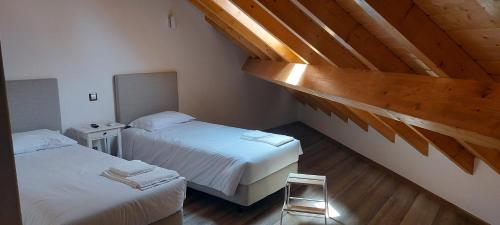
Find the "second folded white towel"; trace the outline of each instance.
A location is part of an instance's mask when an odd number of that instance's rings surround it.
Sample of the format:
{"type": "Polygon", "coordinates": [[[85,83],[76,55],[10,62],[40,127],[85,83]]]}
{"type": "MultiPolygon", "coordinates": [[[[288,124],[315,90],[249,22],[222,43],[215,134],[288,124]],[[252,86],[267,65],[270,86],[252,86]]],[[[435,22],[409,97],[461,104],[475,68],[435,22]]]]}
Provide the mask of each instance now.
{"type": "Polygon", "coordinates": [[[109,170],[104,171],[102,175],[107,178],[126,184],[134,188],[138,189],[143,190],[162,184],[167,183],[179,177],[179,174],[175,171],[153,166],[153,169],[151,171],[132,176],[126,177],[121,176],[109,170]]]}
{"type": "Polygon", "coordinates": [[[252,141],[260,142],[272,145],[278,147],[294,140],[294,138],[289,136],[276,134],[255,130],[256,131],[250,131],[245,133],[241,135],[241,139],[252,141]]]}
{"type": "Polygon", "coordinates": [[[113,166],[108,169],[115,174],[123,177],[127,177],[136,175],[152,171],[155,167],[152,165],[143,162],[139,160],[133,160],[131,161],[123,162],[119,164],[113,166]]]}
{"type": "Polygon", "coordinates": [[[284,135],[273,134],[271,135],[260,138],[257,139],[257,141],[265,143],[278,147],[294,140],[292,137],[284,135]]]}
{"type": "Polygon", "coordinates": [[[273,134],[257,130],[252,130],[254,131],[249,131],[245,133],[242,134],[241,138],[244,139],[248,140],[252,140],[265,137],[273,134]]]}

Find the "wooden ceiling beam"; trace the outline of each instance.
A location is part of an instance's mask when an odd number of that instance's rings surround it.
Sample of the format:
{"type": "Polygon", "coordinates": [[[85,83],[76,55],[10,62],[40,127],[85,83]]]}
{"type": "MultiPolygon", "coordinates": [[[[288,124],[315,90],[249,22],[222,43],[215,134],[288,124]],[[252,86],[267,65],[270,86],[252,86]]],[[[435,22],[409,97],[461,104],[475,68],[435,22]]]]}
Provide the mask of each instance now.
{"type": "Polygon", "coordinates": [[[384,117],[380,117],[385,123],[390,125],[396,132],[399,136],[405,140],[409,144],[412,146],[422,154],[426,156],[428,155],[429,147],[428,139],[424,138],[422,134],[419,132],[415,130],[415,128],[402,122],[391,119],[384,117]]]}
{"type": "MultiPolygon", "coordinates": [[[[342,38],[354,49],[371,61],[378,70],[389,72],[413,72],[412,69],[393,53],[381,42],[346,12],[336,1],[326,0],[299,0],[299,2],[310,16],[318,18],[323,25],[342,38]]],[[[397,122],[393,120],[383,118],[384,121],[394,129],[409,143],[426,156],[429,148],[426,140],[432,140],[424,136],[414,128],[403,123],[397,122]]],[[[475,149],[475,146],[459,141],[459,144],[449,145],[448,148],[460,148],[456,151],[461,151],[465,148],[475,155],[479,157],[493,168],[498,165],[493,162],[498,160],[495,154],[486,154],[495,150],[480,146],[475,149]],[[479,156],[478,151],[484,154],[479,156]]],[[[446,72],[455,72],[453,71],[441,71],[441,73],[446,72]]],[[[465,76],[475,78],[474,76],[465,76]]]]}
{"type": "Polygon", "coordinates": [[[224,24],[217,18],[211,19],[210,17],[206,16],[205,15],[205,19],[210,25],[211,23],[212,27],[224,35],[235,43],[241,48],[245,50],[249,55],[252,58],[256,58],[265,59],[265,55],[252,44],[250,43],[240,35],[233,30],[225,24],[224,24]]]}
{"type": "Polygon", "coordinates": [[[261,6],[257,3],[252,0],[232,0],[232,2],[248,15],[261,25],[267,30],[298,54],[298,55],[306,60],[308,64],[315,64],[330,65],[330,62],[316,52],[316,50],[303,41],[293,33],[283,24],[261,6]]]}
{"type": "Polygon", "coordinates": [[[305,94],[308,95],[315,99],[316,102],[321,105],[325,108],[328,109],[329,112],[334,114],[339,118],[345,122],[349,121],[348,120],[348,114],[347,112],[332,105],[328,103],[329,101],[319,97],[313,95],[305,94]]]}
{"type": "MultiPolygon", "coordinates": [[[[345,47],[355,56],[361,61],[367,61],[371,64],[368,67],[374,70],[388,72],[398,72],[413,73],[412,69],[408,66],[373,35],[346,12],[336,1],[326,0],[299,0],[297,6],[303,10],[308,15],[332,35],[337,36],[342,39],[345,47]]],[[[414,129],[403,123],[385,118],[376,118],[383,122],[388,127],[395,131],[405,140],[413,146],[424,155],[428,155],[428,144],[426,139],[422,138],[420,134],[414,129]]]]}
{"type": "MultiPolygon", "coordinates": [[[[347,116],[346,114],[343,114],[343,111],[331,106],[327,104],[322,100],[316,97],[312,96],[303,96],[307,101],[311,101],[309,104],[315,108],[318,108],[326,114],[330,116],[332,112],[333,113],[343,120],[346,120],[347,116]]],[[[230,8],[229,4],[231,4],[229,1],[225,0],[214,0],[214,2],[220,6],[222,10],[223,9],[227,11],[226,8],[230,8]],[[225,7],[222,6],[225,5],[225,7]]],[[[289,62],[305,62],[307,61],[301,59],[301,60],[295,59],[297,58],[284,57],[285,60],[289,62]]],[[[309,59],[318,60],[314,58],[314,57],[305,55],[305,58],[309,59]]],[[[284,31],[277,29],[278,33],[284,31]]],[[[234,17],[236,16],[234,12],[233,12],[232,16],[234,17]]],[[[295,46],[298,44],[291,42],[295,46]]],[[[292,53],[286,53],[289,55],[292,53]]],[[[362,123],[360,123],[364,125],[366,124],[362,123]]],[[[285,29],[287,28],[281,27],[285,29]]],[[[210,3],[206,3],[209,4],[210,6],[210,3]]],[[[296,54],[295,51],[294,54],[296,54]]],[[[291,51],[293,50],[288,50],[291,51]]],[[[287,54],[282,54],[285,55],[287,54]]]]}
{"type": "MultiPolygon", "coordinates": [[[[368,68],[394,72],[413,72],[408,66],[388,49],[376,38],[341,8],[336,1],[322,0],[299,0],[297,6],[302,6],[303,10],[315,19],[326,31],[335,36],[337,41],[355,57],[368,68]]],[[[364,116],[362,120],[359,117],[358,120],[351,118],[356,123],[360,122],[363,129],[363,123],[369,122],[377,131],[390,140],[394,142],[395,136],[390,134],[396,132],[404,139],[424,155],[428,153],[428,140],[413,127],[403,123],[385,118],[381,118],[362,111],[360,112],[337,103],[337,107],[332,107],[331,102],[310,95],[306,98],[313,103],[309,103],[329,115],[332,113],[336,114],[340,119],[346,120],[347,116],[355,117],[364,116]]],[[[251,0],[233,0],[236,4],[248,14],[255,19],[267,29],[271,28],[271,32],[281,40],[291,39],[293,41],[281,42],[294,46],[293,51],[297,49],[303,54],[297,53],[303,59],[308,62],[312,60],[321,64],[333,63],[329,59],[325,60],[325,56],[316,49],[300,39],[286,27],[287,25],[282,24],[272,15],[258,4],[256,4],[251,0]]],[[[478,156],[472,144],[468,145],[463,144],[462,149],[463,147],[478,156]]],[[[484,155],[481,159],[490,165],[493,160],[487,159],[484,155]]],[[[212,0],[215,2],[227,2],[227,0],[212,0]]],[[[443,75],[444,71],[440,71],[439,75],[443,75]]],[[[288,59],[289,62],[298,62],[288,59]]],[[[490,153],[485,155],[491,157],[490,153]]]]}
{"type": "Polygon", "coordinates": [[[300,95],[303,100],[304,98],[304,100],[308,106],[309,105],[312,109],[317,110],[319,108],[317,104],[313,101],[310,98],[308,94],[298,91],[297,90],[298,95],[300,95]]]}
{"type": "MultiPolygon", "coordinates": [[[[368,68],[396,72],[411,72],[411,69],[407,66],[370,33],[349,16],[335,1],[322,0],[316,1],[300,0],[298,6],[304,6],[307,11],[311,11],[310,16],[319,18],[320,24],[323,28],[328,27],[326,30],[335,36],[337,41],[362,63],[368,68]],[[369,54],[377,51],[377,54],[369,54]]],[[[337,103],[337,107],[331,107],[331,102],[315,96],[305,94],[310,104],[329,115],[333,112],[342,119],[346,120],[348,114],[352,117],[363,117],[362,124],[368,122],[385,137],[394,142],[395,137],[394,133],[397,132],[413,146],[423,154],[427,154],[428,148],[427,139],[421,137],[422,135],[410,126],[403,123],[385,118],[380,118],[369,113],[349,108],[337,103]]],[[[253,18],[262,18],[258,23],[263,23],[272,28],[277,35],[279,39],[291,39],[290,43],[303,52],[310,52],[305,54],[297,54],[301,57],[304,56],[310,60],[324,64],[330,60],[325,60],[325,55],[310,46],[309,43],[305,43],[298,38],[282,24],[280,23],[270,14],[257,4],[250,0],[232,0],[241,8],[247,7],[247,11],[254,12],[253,18]]],[[[281,54],[289,62],[305,62],[304,58],[301,60],[286,58],[286,54],[281,54]]],[[[212,0],[220,6],[229,1],[227,0],[212,0]]],[[[465,148],[477,155],[477,151],[474,152],[472,145],[464,145],[465,148]]],[[[238,16],[233,15],[233,17],[238,18],[238,16]]]]}
{"type": "Polygon", "coordinates": [[[492,82],[493,80],[485,70],[476,62],[457,44],[436,24],[411,0],[361,0],[359,1],[344,0],[340,1],[351,5],[356,4],[364,13],[368,15],[383,29],[398,40],[403,46],[415,55],[428,67],[438,75],[443,76],[450,76],[459,79],[471,79],[492,82]]]}
{"type": "Polygon", "coordinates": [[[343,68],[366,68],[365,65],[353,56],[333,37],[312,20],[292,3],[288,0],[284,1],[264,0],[258,0],[257,2],[277,18],[299,37],[325,59],[329,61],[330,63],[343,68]]]}
{"type": "MultiPolygon", "coordinates": [[[[335,63],[330,60],[318,50],[316,49],[305,40],[301,38],[289,29],[277,18],[269,12],[261,5],[251,0],[232,0],[232,2],[248,15],[264,27],[271,33],[279,39],[286,45],[288,46],[301,57],[305,59],[310,64],[335,65],[335,63]]],[[[368,131],[368,125],[365,121],[366,119],[359,118],[359,116],[353,113],[346,107],[339,104],[331,104],[329,102],[331,112],[338,116],[342,120],[346,121],[346,118],[350,118],[353,122],[362,128],[363,130],[368,131]]]]}
{"type": "Polygon", "coordinates": [[[355,114],[345,106],[341,104],[321,98],[307,93],[298,91],[294,91],[293,95],[297,99],[304,104],[309,106],[315,110],[319,109],[326,114],[329,115],[332,113],[345,122],[348,122],[348,118],[349,119],[362,129],[368,132],[369,126],[365,120],[360,118],[359,116],[355,114]],[[321,102],[321,107],[319,103],[319,102],[321,102]]]}
{"type": "MultiPolygon", "coordinates": [[[[349,110],[349,119],[352,121],[359,127],[363,130],[367,132],[368,132],[369,128],[369,126],[365,119],[362,119],[356,114],[351,110],[349,110]]],[[[346,108],[347,110],[347,107],[346,108]]]]}
{"type": "Polygon", "coordinates": [[[283,61],[282,57],[273,49],[269,46],[261,39],[236,19],[226,12],[214,2],[210,0],[190,0],[192,4],[199,8],[203,12],[207,15],[207,14],[214,15],[209,18],[217,18],[222,21],[230,27],[236,32],[243,36],[251,43],[252,43],[270,59],[276,61],[283,61]]]}
{"type": "MultiPolygon", "coordinates": [[[[316,96],[301,92],[299,92],[296,94],[311,106],[311,107],[315,109],[319,109],[323,112],[329,116],[330,116],[332,112],[334,114],[342,120],[346,122],[347,122],[348,118],[348,112],[344,105],[338,104],[330,104],[330,101],[321,98],[316,96]]],[[[368,130],[368,126],[366,123],[362,122],[360,124],[360,128],[361,127],[367,131],[368,130]]]]}
{"type": "MultiPolygon", "coordinates": [[[[329,108],[332,112],[333,113],[337,115],[337,117],[338,117],[345,122],[348,122],[349,116],[349,111],[344,105],[329,101],[329,100],[324,99],[320,98],[329,108]]],[[[364,123],[355,123],[359,126],[367,131],[368,127],[368,125],[367,124],[363,122],[364,123]]]]}
{"type": "Polygon", "coordinates": [[[229,0],[202,0],[206,6],[210,7],[214,10],[219,11],[221,17],[229,16],[237,20],[258,37],[277,53],[281,58],[288,62],[297,63],[307,63],[304,59],[300,58],[295,52],[291,51],[289,47],[285,45],[278,39],[274,36],[269,33],[269,32],[243,12],[229,0]]]}
{"type": "Polygon", "coordinates": [[[315,105],[316,105],[318,109],[326,114],[326,115],[331,116],[331,111],[328,106],[327,108],[322,101],[320,101],[318,97],[312,95],[306,94],[305,95],[309,102],[311,102],[315,105]]]}
{"type": "MultiPolygon", "coordinates": [[[[422,62],[426,62],[427,66],[438,76],[447,76],[455,78],[469,79],[485,81],[491,81],[484,70],[480,67],[457,45],[436,25],[428,18],[424,15],[422,10],[409,1],[398,1],[400,7],[384,7],[382,1],[366,1],[357,4],[367,14],[380,26],[402,43],[410,52],[418,57],[422,62]],[[428,33],[415,34],[415,27],[403,27],[411,24],[415,26],[418,20],[419,26],[424,26],[428,33]],[[381,12],[373,13],[374,8],[372,6],[385,9],[381,12]],[[404,9],[409,9],[403,14],[395,15],[398,13],[402,13],[404,9]],[[463,69],[457,70],[462,65],[466,65],[463,69]],[[417,41],[417,37],[420,41],[424,40],[424,43],[417,41]],[[431,45],[437,43],[437,47],[431,45]],[[423,52],[418,48],[424,48],[423,52]],[[424,39],[419,36],[425,35],[424,39]],[[442,57],[446,61],[441,61],[442,57]],[[442,45],[446,47],[439,48],[442,45]]],[[[323,0],[329,2],[322,5],[326,7],[318,8],[316,4],[311,4],[312,1],[300,0],[306,7],[324,20],[329,22],[327,26],[342,33],[349,34],[350,28],[342,25],[354,22],[342,20],[347,15],[342,13],[343,10],[337,1],[323,0]],[[327,14],[320,11],[330,11],[327,14]]],[[[364,56],[375,59],[378,55],[383,62],[394,63],[396,56],[393,57],[389,54],[380,53],[385,49],[380,48],[375,52],[368,50],[364,56]]],[[[462,144],[466,142],[459,141],[461,145],[472,153],[475,153],[474,146],[462,144]]],[[[353,42],[353,47],[359,50],[361,47],[356,47],[357,42],[353,42]]],[[[375,46],[379,43],[373,42],[366,46],[375,46]]],[[[399,64],[394,64],[389,67],[399,68],[399,64]]],[[[385,2],[387,4],[396,3],[390,0],[385,2]]],[[[450,145],[449,148],[457,147],[460,145],[450,145]]],[[[401,72],[410,72],[409,66],[406,70],[401,72]]],[[[372,41],[375,38],[365,38],[372,41]]],[[[353,2],[349,3],[353,5],[357,5],[353,2]]],[[[362,33],[369,33],[367,30],[362,33]]],[[[396,59],[403,62],[400,58],[396,59]]]]}
{"type": "MultiPolygon", "coordinates": [[[[290,1],[283,1],[261,0],[259,2],[262,9],[267,11],[288,27],[290,31],[300,38],[321,57],[326,60],[332,65],[344,68],[359,68],[363,69],[372,67],[366,65],[355,56],[342,44],[342,39],[336,38],[327,32],[310,18],[295,5],[290,1]]],[[[382,135],[392,142],[394,142],[394,138],[387,132],[392,129],[378,120],[374,120],[374,115],[367,113],[356,111],[350,107],[346,107],[352,121],[359,125],[369,124],[378,131],[383,131],[382,135]]]]}
{"type": "MultiPolygon", "coordinates": [[[[269,59],[269,57],[267,56],[248,40],[222,21],[214,14],[214,10],[208,9],[205,4],[201,4],[200,1],[192,1],[192,3],[206,14],[207,21],[213,25],[221,31],[233,39],[238,42],[246,49],[256,55],[258,54],[260,58],[269,59]],[[213,16],[213,19],[208,18],[213,16]]],[[[305,94],[300,94],[295,92],[291,92],[294,97],[301,102],[309,105],[315,109],[319,108],[323,112],[330,116],[332,112],[338,116],[343,120],[347,120],[347,114],[345,114],[340,110],[327,104],[321,100],[320,101],[313,96],[305,94]]],[[[215,6],[209,1],[205,1],[203,2],[211,6],[215,9],[215,13],[218,10],[226,10],[220,5],[228,4],[228,1],[215,1],[219,6],[215,6]]],[[[315,57],[311,55],[305,55],[305,59],[315,62],[322,63],[319,57],[315,57]]],[[[278,29],[273,30],[279,34],[291,35],[291,33],[283,32],[288,30],[284,27],[280,30],[280,26],[274,26],[278,28],[278,29]]],[[[296,58],[284,57],[289,62],[306,62],[305,60],[296,58]]],[[[295,46],[297,46],[297,43],[291,43],[295,46]]],[[[366,124],[360,123],[364,126],[366,124]]],[[[288,36],[289,39],[292,36],[288,36]]]]}
{"type": "MultiPolygon", "coordinates": [[[[333,65],[318,53],[306,43],[293,33],[284,25],[260,5],[251,0],[232,0],[232,2],[248,15],[265,28],[276,37],[279,39],[310,64],[314,64],[333,65]]],[[[339,104],[331,104],[328,100],[324,104],[328,105],[329,110],[338,117],[347,123],[349,113],[346,107],[339,104]]],[[[363,129],[367,131],[369,126],[365,122],[353,115],[355,123],[359,125],[363,129]]],[[[303,93],[305,95],[309,95],[304,93],[303,93]]]]}
{"type": "Polygon", "coordinates": [[[434,147],[444,154],[447,158],[454,162],[456,165],[469,174],[473,174],[475,166],[475,156],[471,153],[460,143],[455,139],[451,137],[421,128],[416,128],[424,135],[434,147]]]}
{"type": "Polygon", "coordinates": [[[484,162],[488,165],[499,174],[500,174],[500,151],[496,149],[490,148],[485,147],[460,141],[459,141],[461,144],[473,154],[484,162]]]}
{"type": "Polygon", "coordinates": [[[496,0],[476,0],[484,9],[485,11],[491,15],[496,16],[500,15],[500,2],[496,0]]]}
{"type": "Polygon", "coordinates": [[[257,48],[255,44],[251,42],[245,37],[236,31],[230,26],[223,21],[218,18],[214,13],[206,8],[206,7],[195,0],[190,0],[191,4],[197,8],[204,14],[207,21],[210,24],[216,29],[220,29],[219,31],[231,38],[235,40],[242,45],[246,49],[251,52],[259,58],[265,60],[271,60],[268,56],[258,48],[257,48]]]}
{"type": "Polygon", "coordinates": [[[368,111],[383,116],[393,116],[403,122],[447,135],[472,143],[494,148],[500,147],[500,102],[500,84],[467,80],[418,76],[400,73],[388,73],[336,68],[332,67],[282,63],[248,59],[243,66],[243,70],[260,78],[301,91],[315,95],[353,107],[368,111]]]}
{"type": "Polygon", "coordinates": [[[305,99],[303,97],[301,93],[303,92],[298,92],[298,91],[287,88],[285,88],[298,102],[304,105],[307,105],[307,103],[305,99]]]}
{"type": "Polygon", "coordinates": [[[373,35],[346,12],[336,1],[328,0],[298,0],[298,6],[307,14],[312,18],[317,18],[316,22],[332,34],[343,40],[346,47],[353,54],[363,57],[374,66],[376,70],[388,72],[401,72],[410,73],[413,71],[391,51],[373,35]]]}
{"type": "MultiPolygon", "coordinates": [[[[339,118],[346,122],[349,119],[353,122],[359,127],[363,130],[367,132],[369,128],[369,126],[367,122],[356,115],[349,109],[346,106],[336,102],[331,101],[324,99],[325,103],[330,106],[329,107],[330,111],[337,115],[339,118]]],[[[307,102],[311,102],[310,106],[314,109],[318,108],[316,104],[309,100],[306,100],[307,102]]],[[[303,92],[297,92],[305,96],[313,96],[313,95],[303,92]]]]}
{"type": "Polygon", "coordinates": [[[390,141],[394,143],[395,141],[396,134],[394,130],[378,117],[368,112],[354,108],[351,108],[351,111],[359,117],[361,118],[365,118],[369,124],[383,136],[390,141]]]}
{"type": "MultiPolygon", "coordinates": [[[[216,16],[213,11],[209,9],[203,4],[198,1],[192,1],[190,2],[203,12],[204,12],[206,21],[210,24],[216,29],[227,36],[240,45],[244,49],[250,52],[250,56],[254,55],[262,59],[269,59],[269,57],[254,45],[248,40],[223,21],[216,16]]],[[[289,89],[290,93],[299,101],[310,106],[314,109],[318,108],[328,115],[331,115],[328,108],[332,108],[331,106],[327,107],[324,105],[318,104],[314,96],[299,92],[295,91],[289,89]]],[[[335,114],[340,115],[343,120],[348,115],[342,114],[339,110],[335,110],[335,114]]],[[[302,62],[301,60],[297,60],[291,59],[294,61],[298,61],[302,62]]]]}
{"type": "Polygon", "coordinates": [[[264,28],[243,12],[235,5],[229,0],[203,0],[212,2],[216,4],[223,10],[241,23],[256,35],[259,37],[269,46],[285,60],[288,62],[297,63],[308,63],[304,59],[299,56],[294,52],[287,46],[281,42],[281,41],[271,34],[264,28]]]}

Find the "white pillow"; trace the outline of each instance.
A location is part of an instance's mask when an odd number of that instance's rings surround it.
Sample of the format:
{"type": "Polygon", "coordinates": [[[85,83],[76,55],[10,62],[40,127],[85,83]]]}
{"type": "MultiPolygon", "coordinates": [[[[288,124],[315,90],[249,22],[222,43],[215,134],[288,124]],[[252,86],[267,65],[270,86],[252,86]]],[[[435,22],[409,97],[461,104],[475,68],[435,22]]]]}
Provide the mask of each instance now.
{"type": "Polygon", "coordinates": [[[173,125],[190,121],[195,120],[195,118],[186,114],[178,112],[172,111],[167,111],[158,113],[142,117],[128,124],[132,127],[138,128],[146,130],[153,132],[173,125]]]}
{"type": "Polygon", "coordinates": [[[56,148],[78,144],[75,140],[69,138],[57,132],[45,129],[41,130],[37,130],[19,133],[12,134],[14,153],[16,154],[25,153],[48,149],[56,148]]]}

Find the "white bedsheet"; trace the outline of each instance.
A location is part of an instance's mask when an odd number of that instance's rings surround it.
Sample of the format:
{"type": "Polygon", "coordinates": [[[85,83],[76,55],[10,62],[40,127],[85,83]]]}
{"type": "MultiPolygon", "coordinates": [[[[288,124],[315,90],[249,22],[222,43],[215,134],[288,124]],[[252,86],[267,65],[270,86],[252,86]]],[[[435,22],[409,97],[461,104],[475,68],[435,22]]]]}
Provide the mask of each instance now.
{"type": "Polygon", "coordinates": [[[241,139],[241,135],[249,130],[196,121],[192,121],[169,127],[156,132],[150,132],[142,129],[132,128],[123,131],[123,149],[124,157],[128,159],[136,159],[166,168],[174,170],[191,182],[212,188],[230,196],[234,194],[238,184],[251,184],[297,161],[302,151],[298,139],[278,147],[263,143],[241,139]]]}
{"type": "Polygon", "coordinates": [[[24,225],[60,225],[65,224],[77,225],[96,224],[109,225],[113,224],[128,225],[142,225],[149,224],[172,214],[182,209],[183,203],[185,197],[186,183],[185,179],[181,177],[170,182],[144,191],[134,189],[126,185],[103,177],[101,173],[112,165],[119,163],[121,159],[78,145],[60,148],[16,155],[16,164],[23,221],[24,225]]]}

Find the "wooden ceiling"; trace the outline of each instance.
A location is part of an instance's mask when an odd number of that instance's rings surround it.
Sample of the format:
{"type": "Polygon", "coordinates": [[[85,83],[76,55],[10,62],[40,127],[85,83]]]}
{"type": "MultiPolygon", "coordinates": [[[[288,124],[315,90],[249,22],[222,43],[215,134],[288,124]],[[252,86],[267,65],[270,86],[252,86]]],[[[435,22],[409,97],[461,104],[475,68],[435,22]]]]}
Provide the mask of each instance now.
{"type": "Polygon", "coordinates": [[[466,52],[484,68],[486,72],[490,73],[497,82],[500,81],[500,2],[496,0],[418,0],[414,2],[442,29],[457,43],[463,47],[466,52]]]}
{"type": "Polygon", "coordinates": [[[350,120],[366,131],[371,127],[393,143],[397,134],[423,155],[427,155],[429,143],[440,151],[466,173],[474,174],[476,158],[482,160],[500,174],[500,83],[500,29],[500,3],[495,0],[189,0],[203,12],[208,23],[248,52],[249,58],[243,67],[244,71],[263,79],[285,86],[297,100],[329,115],[335,115],[346,122],[350,120]]]}

